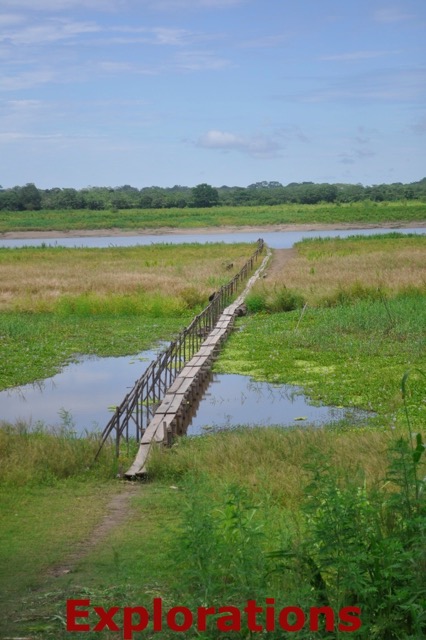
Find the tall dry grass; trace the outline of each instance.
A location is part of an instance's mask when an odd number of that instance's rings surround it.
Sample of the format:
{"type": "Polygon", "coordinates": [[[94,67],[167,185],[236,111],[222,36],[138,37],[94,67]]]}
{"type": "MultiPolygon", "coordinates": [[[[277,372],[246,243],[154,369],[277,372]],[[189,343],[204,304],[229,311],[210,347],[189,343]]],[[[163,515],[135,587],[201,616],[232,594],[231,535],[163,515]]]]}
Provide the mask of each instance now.
{"type": "Polygon", "coordinates": [[[297,247],[297,251],[282,266],[278,254],[272,264],[271,271],[263,285],[270,292],[283,286],[299,293],[311,305],[332,304],[346,292],[349,297],[371,297],[375,292],[379,295],[391,295],[411,289],[426,290],[426,238],[421,236],[416,238],[408,237],[384,237],[375,239],[337,239],[322,241],[302,242],[297,247]]]}
{"type": "Polygon", "coordinates": [[[104,301],[113,296],[144,296],[148,298],[154,295],[178,297],[189,307],[204,303],[212,291],[230,279],[233,273],[239,270],[253,251],[253,246],[246,244],[231,245],[219,244],[204,245],[155,245],[144,247],[93,249],[69,249],[48,247],[0,250],[0,311],[10,310],[21,311],[45,311],[54,310],[56,302],[62,297],[92,296],[104,301]]]}

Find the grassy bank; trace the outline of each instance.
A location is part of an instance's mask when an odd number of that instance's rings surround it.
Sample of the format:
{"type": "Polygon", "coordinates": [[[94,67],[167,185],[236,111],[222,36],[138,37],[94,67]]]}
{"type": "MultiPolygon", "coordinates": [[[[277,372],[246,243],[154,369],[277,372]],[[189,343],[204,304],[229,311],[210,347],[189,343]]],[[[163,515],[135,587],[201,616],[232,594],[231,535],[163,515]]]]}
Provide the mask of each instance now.
{"type": "MultiPolygon", "coordinates": [[[[426,370],[426,357],[424,319],[426,312],[424,253],[426,241],[423,237],[406,238],[396,235],[381,237],[306,241],[298,245],[296,253],[283,269],[272,268],[270,275],[250,294],[246,304],[254,313],[240,322],[240,330],[229,340],[217,365],[219,371],[248,374],[258,379],[300,385],[313,400],[333,405],[358,407],[376,412],[382,425],[397,424],[404,420],[399,383],[406,370],[413,370],[413,380],[418,379],[417,368],[426,370]]],[[[413,388],[413,400],[416,404],[415,419],[419,425],[426,416],[424,404],[419,400],[421,392],[413,388]]]]}
{"type": "Polygon", "coordinates": [[[245,244],[230,245],[214,244],[196,245],[161,246],[97,249],[70,249],[46,247],[0,250],[0,267],[2,275],[0,298],[0,358],[3,363],[0,375],[0,389],[23,384],[50,376],[76,355],[117,356],[140,352],[161,340],[167,340],[185,326],[199,309],[206,304],[211,293],[231,278],[253,251],[253,247],[245,244]]]}
{"type": "Polygon", "coordinates": [[[160,229],[164,227],[187,229],[194,228],[225,226],[255,226],[285,224],[383,224],[387,223],[400,224],[426,221],[426,203],[417,201],[385,202],[377,203],[369,201],[348,204],[288,205],[267,206],[215,207],[203,209],[131,209],[115,211],[63,210],[53,211],[49,210],[35,211],[0,212],[0,233],[11,231],[43,231],[54,230],[61,231],[93,229],[160,229]]]}
{"type": "MultiPolygon", "coordinates": [[[[360,606],[362,626],[352,637],[380,640],[421,638],[424,630],[424,537],[426,521],[425,505],[416,492],[417,479],[426,471],[421,462],[414,464],[407,439],[401,442],[393,431],[355,430],[341,424],[340,429],[248,429],[182,440],[169,451],[158,451],[150,463],[151,483],[143,485],[130,502],[125,525],[113,528],[97,545],[89,545],[66,572],[48,573],[67,559],[66,545],[87,539],[105,507],[113,487],[98,477],[96,499],[94,477],[83,478],[78,468],[75,478],[64,479],[62,470],[52,470],[49,478],[40,476],[13,490],[13,496],[3,501],[1,561],[14,570],[3,578],[4,598],[0,629],[6,634],[58,640],[76,637],[65,629],[67,599],[91,600],[90,628],[99,621],[92,607],[145,607],[152,612],[153,598],[161,598],[166,611],[174,606],[185,606],[195,613],[200,606],[233,606],[242,611],[252,598],[264,609],[266,598],[273,599],[277,612],[288,606],[298,607],[308,616],[311,607],[326,607],[333,634],[325,631],[321,621],[318,632],[310,632],[308,626],[291,636],[304,640],[347,636],[337,628],[339,610],[345,606],[360,606]]],[[[209,617],[208,630],[200,636],[209,640],[223,639],[226,628],[216,629],[217,614],[209,617]]],[[[241,632],[233,631],[232,637],[244,639],[251,636],[244,613],[241,632]]],[[[114,634],[105,630],[84,633],[89,640],[99,637],[110,640],[114,634]]],[[[43,456],[41,445],[36,456],[29,455],[29,468],[36,471],[43,456]]],[[[33,438],[27,434],[17,434],[5,458],[8,464],[14,447],[22,448],[18,437],[33,438]]],[[[267,633],[272,640],[284,637],[276,617],[276,629],[267,633]]],[[[151,626],[133,638],[156,638],[151,626]]],[[[162,637],[172,639],[180,635],[163,628],[162,637]]],[[[121,627],[123,617],[119,612],[113,619],[121,627]]],[[[257,615],[257,624],[265,625],[264,614],[257,615]]],[[[4,493],[10,485],[1,477],[4,493]]],[[[288,624],[296,622],[290,614],[288,624]]]]}

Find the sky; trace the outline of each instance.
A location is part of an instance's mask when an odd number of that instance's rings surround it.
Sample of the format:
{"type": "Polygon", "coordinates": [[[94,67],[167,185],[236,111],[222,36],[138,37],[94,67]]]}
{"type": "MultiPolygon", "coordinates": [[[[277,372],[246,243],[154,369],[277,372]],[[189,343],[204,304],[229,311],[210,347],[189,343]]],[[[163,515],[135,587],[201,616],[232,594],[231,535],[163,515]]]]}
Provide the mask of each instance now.
{"type": "Polygon", "coordinates": [[[244,187],[258,181],[360,183],[366,185],[396,182],[412,182],[426,177],[426,0],[144,0],[0,0],[0,184],[5,188],[34,182],[39,188],[131,185],[135,187],[211,184],[244,187]]]}

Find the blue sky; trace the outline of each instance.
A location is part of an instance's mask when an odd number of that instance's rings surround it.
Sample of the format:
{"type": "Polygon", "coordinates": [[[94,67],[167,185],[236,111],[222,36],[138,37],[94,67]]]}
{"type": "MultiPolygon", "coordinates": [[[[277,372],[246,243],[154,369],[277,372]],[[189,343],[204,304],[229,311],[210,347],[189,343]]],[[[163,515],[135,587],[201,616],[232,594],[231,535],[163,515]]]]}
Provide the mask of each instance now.
{"type": "Polygon", "coordinates": [[[4,188],[33,181],[41,188],[132,185],[138,187],[208,184],[245,186],[260,180],[364,183],[412,182],[426,176],[426,0],[164,0],[0,0],[0,183],[4,188]]]}

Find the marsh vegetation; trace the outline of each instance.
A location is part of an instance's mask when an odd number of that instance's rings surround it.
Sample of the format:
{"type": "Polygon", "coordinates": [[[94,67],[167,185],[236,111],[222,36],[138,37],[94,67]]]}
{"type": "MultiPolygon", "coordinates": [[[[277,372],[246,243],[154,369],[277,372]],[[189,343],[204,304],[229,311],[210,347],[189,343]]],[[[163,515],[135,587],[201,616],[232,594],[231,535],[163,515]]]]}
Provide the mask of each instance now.
{"type": "Polygon", "coordinates": [[[209,295],[239,270],[252,251],[251,245],[194,244],[190,245],[155,245],[143,247],[96,249],[69,249],[51,247],[0,249],[0,266],[2,277],[0,296],[0,358],[4,364],[0,376],[0,389],[32,382],[52,375],[75,354],[122,355],[137,353],[178,332],[207,301],[209,295]],[[233,264],[233,272],[228,269],[229,263],[233,264]]]}
{"type": "MultiPolygon", "coordinates": [[[[105,448],[99,468],[87,463],[91,445],[68,431],[54,435],[39,430],[33,433],[18,425],[3,427],[0,443],[3,465],[1,474],[3,567],[16,567],[1,585],[10,590],[3,603],[2,623],[6,632],[55,640],[71,637],[65,630],[65,603],[68,598],[89,598],[99,606],[152,606],[153,597],[162,597],[165,606],[235,606],[243,610],[249,598],[264,606],[266,598],[273,598],[278,612],[283,606],[324,607],[337,613],[342,606],[360,606],[362,625],[351,637],[378,640],[419,640],[425,635],[426,585],[426,527],[424,439],[425,407],[425,289],[424,262],[425,239],[394,236],[379,238],[302,242],[283,269],[276,265],[249,298],[250,315],[241,319],[217,364],[219,370],[250,374],[259,379],[299,384],[317,401],[373,409],[377,416],[358,427],[345,420],[332,428],[246,429],[241,426],[230,431],[179,440],[170,450],[157,450],[149,463],[150,480],[132,500],[127,526],[117,527],[99,544],[74,563],[71,572],[49,579],[47,570],[66,556],[67,545],[84,542],[105,512],[114,484],[106,478],[117,470],[111,450],[105,448]],[[64,448],[63,464],[54,463],[64,448]]],[[[87,346],[114,321],[123,333],[121,347],[129,344],[119,315],[86,312],[75,317],[104,324],[87,334],[87,346]]],[[[301,640],[347,637],[335,624],[327,632],[326,615],[317,632],[306,627],[290,635],[301,640]]],[[[62,320],[58,295],[47,295],[48,316],[62,320]]],[[[223,638],[212,619],[203,639],[223,638]]],[[[156,320],[163,327],[175,317],[170,313],[156,320]]],[[[283,633],[278,625],[267,637],[280,639],[283,633]]],[[[231,637],[249,638],[245,627],[231,637]]],[[[86,633],[87,639],[113,634],[86,633]]],[[[157,636],[150,628],[144,632],[147,638],[157,636]]],[[[122,451],[124,463],[133,452],[122,451]]],[[[150,315],[135,316],[141,324],[150,315]]],[[[1,316],[29,313],[6,311],[1,316]]],[[[177,637],[164,630],[163,638],[177,637]]]]}

